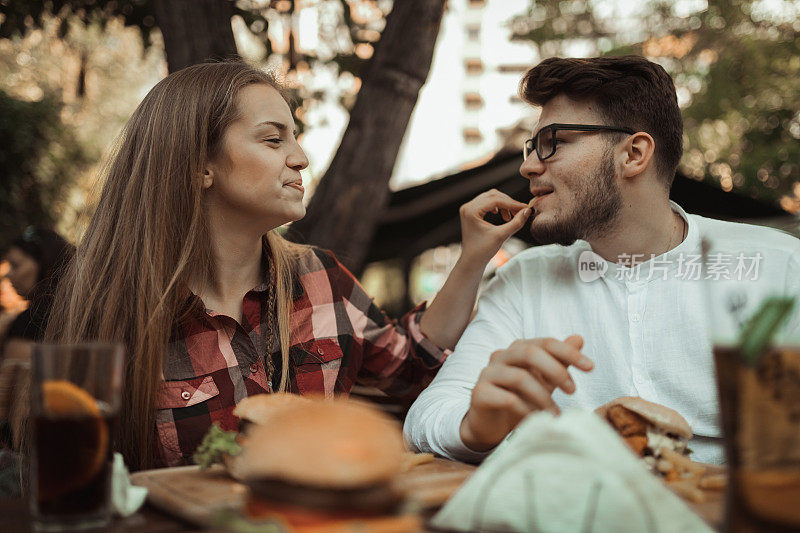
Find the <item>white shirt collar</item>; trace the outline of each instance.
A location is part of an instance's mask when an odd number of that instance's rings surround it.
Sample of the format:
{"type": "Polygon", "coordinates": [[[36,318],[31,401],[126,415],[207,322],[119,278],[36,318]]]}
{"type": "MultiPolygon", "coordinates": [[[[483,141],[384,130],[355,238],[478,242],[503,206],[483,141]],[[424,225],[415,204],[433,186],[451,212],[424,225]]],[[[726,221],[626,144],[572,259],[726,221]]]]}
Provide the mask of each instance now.
{"type": "MultiPolygon", "coordinates": [[[[676,203],[670,200],[671,209],[683,219],[687,227],[686,236],[678,245],[659,255],[652,255],[644,261],[642,257],[636,257],[638,264],[634,268],[630,267],[631,258],[626,258],[628,264],[621,262],[606,261],[598,255],[597,259],[606,263],[608,268],[605,274],[605,279],[612,279],[634,284],[648,282],[671,273],[691,257],[699,254],[700,246],[700,234],[698,229],[684,210],[676,203]]],[[[592,248],[586,243],[587,249],[592,248]]]]}

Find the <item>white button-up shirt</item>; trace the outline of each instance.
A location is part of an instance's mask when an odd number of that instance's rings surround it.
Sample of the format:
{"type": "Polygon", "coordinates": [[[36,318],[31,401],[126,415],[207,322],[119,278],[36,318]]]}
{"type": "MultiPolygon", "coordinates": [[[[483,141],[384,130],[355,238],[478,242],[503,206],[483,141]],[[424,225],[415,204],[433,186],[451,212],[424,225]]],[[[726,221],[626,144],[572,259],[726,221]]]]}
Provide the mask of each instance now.
{"type": "MultiPolygon", "coordinates": [[[[584,337],[583,353],[596,363],[589,373],[569,369],[577,390],[571,396],[556,388],[552,396],[558,406],[593,409],[619,396],[638,396],[673,408],[686,418],[696,436],[690,444],[696,461],[723,463],[716,385],[708,318],[727,313],[721,302],[710,305],[703,289],[708,277],[718,287],[745,287],[750,296],[741,313],[753,312],[768,294],[800,296],[800,240],[776,230],[688,215],[673,202],[672,209],[688,222],[687,236],[679,246],[634,268],[606,261],[594,254],[585,240],[567,247],[555,245],[532,248],[519,254],[500,269],[479,299],[478,313],[434,380],[409,410],[404,429],[406,438],[413,447],[463,461],[476,461],[485,456],[466,447],[459,437],[460,424],[469,407],[471,392],[492,352],[507,348],[514,340],[547,337],[562,339],[576,333],[584,337]],[[700,271],[701,235],[713,244],[706,270],[700,271]],[[594,270],[578,267],[592,258],[594,270]]],[[[800,313],[795,313],[789,329],[800,333],[800,313]]]]}

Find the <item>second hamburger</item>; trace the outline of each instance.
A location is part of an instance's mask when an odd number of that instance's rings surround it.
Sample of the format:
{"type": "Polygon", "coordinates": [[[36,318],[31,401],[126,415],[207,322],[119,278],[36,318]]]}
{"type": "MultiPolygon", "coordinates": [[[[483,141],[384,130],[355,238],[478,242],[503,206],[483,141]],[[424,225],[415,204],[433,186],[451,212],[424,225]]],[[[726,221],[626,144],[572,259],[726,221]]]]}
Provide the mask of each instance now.
{"type": "Polygon", "coordinates": [[[690,425],[679,413],[665,406],[636,397],[620,397],[596,409],[596,413],[607,420],[633,451],[645,461],[651,470],[658,472],[668,478],[676,476],[673,472],[673,463],[661,457],[666,449],[682,456],[688,456],[691,452],[687,444],[693,435],[690,425]]]}

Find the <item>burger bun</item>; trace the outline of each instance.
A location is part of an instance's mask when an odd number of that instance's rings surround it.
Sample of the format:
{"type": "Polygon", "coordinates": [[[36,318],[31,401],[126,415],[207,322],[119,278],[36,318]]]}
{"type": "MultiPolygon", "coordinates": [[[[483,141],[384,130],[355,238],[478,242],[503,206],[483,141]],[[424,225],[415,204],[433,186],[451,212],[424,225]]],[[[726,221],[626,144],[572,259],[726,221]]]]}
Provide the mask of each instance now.
{"type": "Polygon", "coordinates": [[[609,409],[615,405],[619,405],[641,416],[654,426],[662,431],[676,435],[681,438],[688,440],[692,438],[693,434],[690,426],[683,416],[676,411],[663,405],[648,401],[640,397],[621,397],[605,404],[594,411],[602,417],[606,419],[606,414],[609,409]]]}
{"type": "Polygon", "coordinates": [[[380,411],[356,401],[338,399],[327,401],[308,400],[288,403],[269,413],[268,422],[251,428],[239,459],[245,470],[243,476],[246,481],[270,479],[308,487],[349,489],[382,484],[392,480],[402,469],[405,447],[399,424],[380,411]]]}

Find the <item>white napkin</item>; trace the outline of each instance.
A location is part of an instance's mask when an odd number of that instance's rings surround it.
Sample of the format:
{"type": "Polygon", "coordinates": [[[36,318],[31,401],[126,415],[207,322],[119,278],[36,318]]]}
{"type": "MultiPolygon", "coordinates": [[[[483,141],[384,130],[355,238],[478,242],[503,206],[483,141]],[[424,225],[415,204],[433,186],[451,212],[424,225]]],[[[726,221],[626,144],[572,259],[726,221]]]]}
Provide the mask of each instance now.
{"type": "Polygon", "coordinates": [[[543,412],[529,416],[484,462],[432,520],[432,525],[438,528],[461,531],[577,532],[592,531],[680,533],[713,531],[686,504],[651,474],[610,427],[593,413],[568,409],[559,417],[543,412]]]}
{"type": "Polygon", "coordinates": [[[129,472],[120,453],[115,452],[113,458],[111,488],[111,502],[114,513],[122,517],[126,517],[131,515],[137,511],[144,503],[148,492],[147,488],[132,485],[130,478],[129,472]]]}

